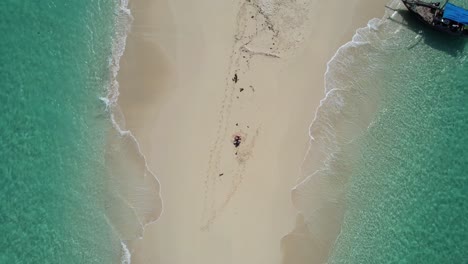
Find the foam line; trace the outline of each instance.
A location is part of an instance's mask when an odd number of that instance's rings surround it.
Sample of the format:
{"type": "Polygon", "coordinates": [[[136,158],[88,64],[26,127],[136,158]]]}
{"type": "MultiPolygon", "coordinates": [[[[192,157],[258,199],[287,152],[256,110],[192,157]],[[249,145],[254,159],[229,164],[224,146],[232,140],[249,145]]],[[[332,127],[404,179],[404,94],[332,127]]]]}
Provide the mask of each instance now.
{"type": "MultiPolygon", "coordinates": [[[[362,58],[353,54],[355,49],[373,48],[375,37],[383,24],[387,22],[386,18],[392,16],[397,12],[386,10],[382,19],[372,18],[365,27],[357,29],[352,39],[340,47],[328,62],[326,71],[324,75],[324,97],[317,108],[312,122],[309,127],[309,145],[302,162],[301,169],[301,177],[296,185],[291,189],[291,200],[299,215],[306,217],[307,226],[314,239],[318,239],[322,246],[332,249],[337,237],[341,234],[342,217],[344,213],[344,203],[347,179],[345,174],[340,176],[340,172],[333,170],[342,166],[347,170],[348,163],[340,160],[339,154],[345,144],[353,141],[353,135],[341,135],[337,129],[341,128],[335,121],[339,122],[348,115],[352,116],[354,112],[349,113],[345,110],[349,105],[348,96],[354,93],[352,86],[356,84],[347,68],[348,64],[357,64],[361,61],[353,61],[362,58]],[[313,151],[323,154],[323,158],[318,160],[310,170],[305,171],[313,151]],[[335,221],[335,225],[329,223],[335,221]]],[[[400,0],[392,0],[389,5],[396,8],[401,6],[400,0]]],[[[352,122],[347,122],[346,127],[354,126],[359,129],[359,125],[352,122]]],[[[359,114],[359,109],[355,112],[359,114]]]]}
{"type": "MultiPolygon", "coordinates": [[[[130,202],[121,197],[135,213],[139,220],[143,230],[146,225],[156,222],[164,211],[163,202],[160,194],[160,183],[158,179],[148,166],[146,156],[142,153],[140,145],[137,139],[131,131],[123,128],[124,119],[117,121],[117,116],[119,112],[118,100],[119,96],[119,85],[117,78],[120,68],[120,60],[124,53],[126,46],[126,41],[133,19],[130,9],[128,7],[128,0],[120,0],[118,12],[115,19],[115,31],[112,46],[112,54],[109,60],[111,77],[106,96],[99,98],[106,106],[106,111],[109,113],[111,122],[114,129],[118,132],[121,137],[127,137],[131,139],[137,150],[139,158],[143,160],[145,168],[145,175],[147,174],[155,180],[158,187],[155,191],[159,194],[159,198],[161,202],[161,210],[158,215],[148,221],[142,220],[130,202]]],[[[131,264],[131,256],[130,251],[122,239],[121,241],[122,251],[122,256],[121,263],[126,264],[131,264]]]]}

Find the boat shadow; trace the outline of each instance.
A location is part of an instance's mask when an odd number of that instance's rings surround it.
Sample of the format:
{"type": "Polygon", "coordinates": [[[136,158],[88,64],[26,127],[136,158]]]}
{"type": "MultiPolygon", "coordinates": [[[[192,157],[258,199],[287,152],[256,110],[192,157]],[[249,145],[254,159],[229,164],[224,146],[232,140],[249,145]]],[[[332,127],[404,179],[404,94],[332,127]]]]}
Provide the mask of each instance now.
{"type": "Polygon", "coordinates": [[[409,47],[411,49],[418,45],[422,41],[429,46],[433,48],[446,53],[452,56],[456,56],[463,52],[468,42],[467,39],[459,36],[455,36],[442,32],[438,31],[423,23],[417,18],[413,15],[407,10],[395,10],[401,17],[404,21],[399,21],[395,19],[390,17],[389,20],[403,25],[412,31],[421,36],[420,41],[409,47]]]}

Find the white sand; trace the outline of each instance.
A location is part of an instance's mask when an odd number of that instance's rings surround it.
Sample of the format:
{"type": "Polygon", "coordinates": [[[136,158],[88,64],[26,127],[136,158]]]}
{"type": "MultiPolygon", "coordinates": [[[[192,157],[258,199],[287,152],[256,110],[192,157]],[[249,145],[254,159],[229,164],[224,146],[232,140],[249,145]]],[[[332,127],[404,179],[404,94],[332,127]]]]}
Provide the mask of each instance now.
{"type": "Polygon", "coordinates": [[[159,221],[147,227],[144,238],[132,245],[132,263],[186,264],[233,263],[239,264],[282,263],[312,263],[312,256],[287,249],[283,258],[280,248],[280,240],[295,227],[296,211],[290,200],[290,191],[296,182],[303,157],[308,146],[308,127],[323,93],[323,77],[327,62],[339,47],[350,39],[356,29],[365,25],[369,19],[383,15],[385,1],[360,0],[348,1],[280,1],[270,5],[268,1],[170,0],[131,0],[130,7],[135,20],[128,40],[119,78],[121,86],[120,104],[126,116],[127,126],[137,137],[150,167],[157,175],[161,183],[164,211],[159,221]],[[241,136],[241,143],[238,149],[231,142],[235,134],[241,136]],[[236,73],[239,81],[233,81],[236,73]]]}

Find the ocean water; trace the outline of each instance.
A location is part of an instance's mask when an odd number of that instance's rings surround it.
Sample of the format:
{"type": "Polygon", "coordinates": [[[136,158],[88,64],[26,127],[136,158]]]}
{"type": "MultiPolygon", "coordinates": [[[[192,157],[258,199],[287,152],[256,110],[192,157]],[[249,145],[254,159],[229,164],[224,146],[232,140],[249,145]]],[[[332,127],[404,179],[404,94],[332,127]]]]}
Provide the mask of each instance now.
{"type": "Polygon", "coordinates": [[[146,167],[140,171],[127,171],[118,174],[112,166],[117,157],[135,157],[136,164],[144,163],[134,139],[128,131],[120,131],[114,120],[115,101],[118,95],[115,82],[116,69],[123,47],[125,29],[121,29],[119,23],[127,23],[129,19],[119,19],[125,9],[124,3],[113,0],[29,1],[4,0],[0,2],[0,26],[2,34],[0,49],[0,263],[127,263],[129,256],[122,241],[139,236],[145,223],[152,221],[157,217],[160,203],[157,197],[152,197],[158,208],[144,208],[147,215],[141,214],[136,204],[144,199],[137,198],[129,199],[135,186],[144,180],[152,183],[151,188],[159,188],[155,179],[146,167]],[[123,178],[139,173],[140,179],[130,181],[124,193],[123,178]]]}
{"type": "MultiPolygon", "coordinates": [[[[370,21],[368,27],[358,30],[352,41],[341,48],[329,63],[326,78],[326,97],[322,102],[311,128],[311,147],[304,163],[304,180],[293,190],[293,201],[302,212],[311,235],[316,241],[315,247],[329,252],[321,257],[321,261],[329,263],[468,263],[468,41],[436,32],[424,26],[405,11],[396,12],[387,9],[387,19],[370,21]]],[[[389,5],[406,10],[398,1],[392,1],[389,5]]],[[[468,7],[468,1],[451,1],[457,4],[468,7]]]]}

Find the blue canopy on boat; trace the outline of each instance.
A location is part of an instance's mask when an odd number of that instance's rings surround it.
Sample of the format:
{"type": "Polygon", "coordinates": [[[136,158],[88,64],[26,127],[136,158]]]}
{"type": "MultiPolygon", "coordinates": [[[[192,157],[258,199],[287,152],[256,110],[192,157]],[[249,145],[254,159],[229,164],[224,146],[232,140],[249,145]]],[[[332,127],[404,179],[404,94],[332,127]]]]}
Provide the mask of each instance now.
{"type": "Polygon", "coordinates": [[[443,18],[445,18],[464,24],[468,24],[468,10],[465,9],[449,3],[447,3],[444,10],[443,18]]]}

